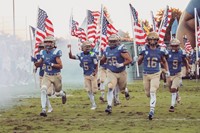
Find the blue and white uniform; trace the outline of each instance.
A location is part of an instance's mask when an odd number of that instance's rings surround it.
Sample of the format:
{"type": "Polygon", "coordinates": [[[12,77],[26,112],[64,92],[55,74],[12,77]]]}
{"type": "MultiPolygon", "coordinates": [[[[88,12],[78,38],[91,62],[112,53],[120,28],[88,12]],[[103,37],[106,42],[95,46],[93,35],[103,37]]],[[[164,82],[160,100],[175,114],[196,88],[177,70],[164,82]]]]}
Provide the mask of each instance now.
{"type": "Polygon", "coordinates": [[[161,58],[161,57],[165,55],[167,53],[164,51],[165,50],[161,48],[151,49],[147,46],[143,47],[142,46],[141,52],[139,54],[144,56],[144,61],[143,59],[144,63],[143,72],[145,74],[153,74],[159,72],[160,70],[161,64],[160,66],[161,58]]]}
{"type": "Polygon", "coordinates": [[[178,52],[172,52],[170,49],[169,51],[169,55],[167,59],[169,69],[170,73],[170,76],[173,76],[180,72],[181,72],[182,62],[183,62],[183,58],[186,58],[186,54],[185,51],[181,50],[176,51],[178,52]]]}
{"type": "MultiPolygon", "coordinates": [[[[62,51],[58,49],[52,49],[52,50],[48,52],[45,50],[41,51],[41,57],[45,63],[45,61],[49,61],[54,64],[57,64],[56,59],[56,57],[61,57],[62,55],[62,51]]],[[[61,70],[57,68],[52,67],[51,65],[47,65],[45,71],[47,74],[52,75],[56,74],[57,73],[61,72],[61,70]]]]}
{"type": "Polygon", "coordinates": [[[80,62],[81,67],[82,65],[84,75],[90,76],[95,70],[96,69],[97,59],[96,54],[93,52],[89,52],[88,54],[84,54],[84,52],[82,52],[76,55],[76,60],[77,58],[80,62]]]}

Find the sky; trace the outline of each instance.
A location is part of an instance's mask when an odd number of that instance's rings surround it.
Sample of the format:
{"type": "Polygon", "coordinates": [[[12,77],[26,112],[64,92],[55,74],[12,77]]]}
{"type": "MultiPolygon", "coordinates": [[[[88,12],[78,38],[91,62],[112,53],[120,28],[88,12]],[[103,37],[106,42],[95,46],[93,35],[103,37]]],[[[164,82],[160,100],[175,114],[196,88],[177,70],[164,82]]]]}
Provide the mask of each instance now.
{"type": "Polygon", "coordinates": [[[129,2],[135,7],[138,12],[139,18],[143,20],[146,19],[151,22],[150,15],[150,11],[153,11],[155,15],[160,9],[165,9],[166,5],[174,8],[178,8],[182,11],[185,9],[189,1],[190,0],[71,0],[11,0],[0,0],[0,31],[13,34],[13,1],[14,1],[15,5],[15,23],[16,35],[21,37],[24,39],[29,39],[29,33],[28,26],[31,25],[36,28],[38,7],[46,11],[49,17],[52,21],[54,25],[55,32],[55,36],[58,37],[69,38],[69,20],[71,12],[73,12],[74,21],[75,20],[81,24],[85,18],[87,9],[92,10],[99,10],[100,12],[101,5],[106,6],[114,25],[117,29],[121,29],[126,32],[128,31],[132,35],[131,24],[131,19],[130,15],[129,2]]]}

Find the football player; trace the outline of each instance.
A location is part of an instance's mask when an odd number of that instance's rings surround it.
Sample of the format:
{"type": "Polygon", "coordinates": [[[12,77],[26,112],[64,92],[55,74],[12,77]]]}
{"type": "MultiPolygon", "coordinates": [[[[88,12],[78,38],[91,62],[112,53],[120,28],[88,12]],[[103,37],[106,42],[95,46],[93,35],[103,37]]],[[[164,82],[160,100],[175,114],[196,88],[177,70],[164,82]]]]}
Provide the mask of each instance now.
{"type": "MultiPolygon", "coordinates": [[[[40,60],[41,58],[41,54],[40,53],[43,49],[44,51],[44,44],[42,43],[40,43],[38,47],[38,54],[36,54],[36,59],[35,57],[31,57],[31,61],[35,63],[36,62],[40,60]]],[[[39,68],[39,75],[40,83],[40,87],[41,89],[41,85],[42,79],[44,75],[45,64],[41,64],[41,66],[39,68]]],[[[51,107],[50,101],[47,95],[47,103],[46,104],[48,108],[48,112],[52,112],[53,110],[52,105],[51,107]]],[[[52,85],[50,90],[49,88],[49,92],[46,94],[50,95],[51,95],[51,94],[53,90],[52,85]]],[[[37,71],[37,68],[36,69],[37,71]]]]}
{"type": "Polygon", "coordinates": [[[62,51],[58,49],[57,48],[55,45],[55,38],[52,36],[47,36],[44,40],[44,44],[45,48],[46,49],[41,52],[41,59],[37,62],[35,64],[36,67],[38,67],[42,65],[44,63],[46,67],[44,76],[42,80],[41,91],[41,99],[42,111],[40,114],[40,116],[44,116],[45,117],[47,116],[45,107],[47,99],[47,94],[49,87],[50,89],[51,84],[53,84],[55,91],[55,95],[58,96],[62,96],[62,103],[65,104],[67,99],[66,97],[66,93],[62,90],[62,83],[61,70],[63,67],[62,62],[60,57],[62,56],[62,51]]]}
{"type": "Polygon", "coordinates": [[[176,99],[179,99],[177,93],[178,89],[180,86],[180,81],[182,77],[181,76],[181,71],[182,61],[186,68],[187,72],[189,72],[189,65],[186,59],[186,55],[185,51],[181,50],[180,47],[180,41],[177,39],[173,39],[170,41],[170,45],[171,49],[169,51],[169,55],[167,59],[169,69],[170,73],[170,75],[167,80],[168,80],[169,88],[169,89],[171,93],[171,105],[169,111],[170,112],[174,112],[174,108],[176,101],[176,99]]]}
{"type": "Polygon", "coordinates": [[[148,116],[150,121],[151,119],[152,121],[154,114],[154,112],[156,104],[156,92],[159,87],[160,81],[160,72],[161,74],[160,64],[162,61],[164,69],[165,69],[168,77],[169,74],[167,62],[165,57],[165,53],[162,49],[158,47],[158,43],[159,37],[157,33],[155,32],[150,32],[147,37],[147,41],[148,43],[147,45],[142,47],[140,53],[139,52],[138,62],[139,66],[143,61],[143,83],[145,91],[147,97],[150,97],[150,111],[148,116]]]}
{"type": "Polygon", "coordinates": [[[85,88],[87,92],[90,99],[92,105],[91,110],[95,110],[97,106],[96,105],[95,101],[94,94],[98,89],[97,82],[97,71],[98,69],[97,64],[98,64],[96,55],[95,53],[91,51],[91,42],[89,41],[84,41],[82,45],[82,52],[76,55],[77,56],[73,55],[72,56],[71,45],[68,45],[69,50],[70,48],[69,54],[69,58],[72,59],[78,60],[80,61],[80,65],[83,69],[84,79],[85,88]]]}
{"type": "Polygon", "coordinates": [[[127,85],[127,74],[125,70],[126,66],[132,62],[132,59],[126,47],[122,44],[120,44],[120,37],[116,34],[114,34],[110,36],[108,40],[109,41],[108,45],[109,45],[105,50],[103,56],[101,60],[101,64],[105,63],[106,61],[107,67],[107,73],[108,83],[107,102],[108,104],[106,110],[105,108],[105,113],[106,111],[109,115],[112,111],[113,93],[113,91],[118,83],[119,87],[119,89],[123,94],[127,85]]]}

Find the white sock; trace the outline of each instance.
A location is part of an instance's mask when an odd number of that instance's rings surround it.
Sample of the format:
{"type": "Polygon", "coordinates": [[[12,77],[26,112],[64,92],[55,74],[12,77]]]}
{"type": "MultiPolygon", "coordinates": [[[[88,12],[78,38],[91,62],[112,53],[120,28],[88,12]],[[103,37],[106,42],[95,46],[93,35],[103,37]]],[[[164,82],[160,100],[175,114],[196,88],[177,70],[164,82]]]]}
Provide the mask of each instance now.
{"type": "Polygon", "coordinates": [[[127,87],[126,89],[125,87],[125,92],[129,93],[127,92],[129,92],[127,87]]]}
{"type": "Polygon", "coordinates": [[[100,83],[100,90],[105,90],[105,86],[104,83],[100,83]]]}
{"type": "Polygon", "coordinates": [[[171,100],[171,106],[175,107],[173,106],[175,106],[177,93],[175,92],[176,93],[171,93],[171,97],[172,95],[171,100]]]}
{"type": "Polygon", "coordinates": [[[46,101],[47,103],[46,104],[48,108],[52,108],[52,107],[50,103],[50,102],[48,95],[46,101]]]}
{"type": "Polygon", "coordinates": [[[153,110],[154,110],[156,103],[156,93],[150,93],[150,109],[153,110]]]}
{"type": "Polygon", "coordinates": [[[105,95],[104,91],[101,90],[101,97],[104,98],[104,93],[105,95]]]}
{"type": "Polygon", "coordinates": [[[107,97],[108,105],[111,106],[112,106],[113,94],[113,89],[108,89],[107,97]]]}
{"type": "Polygon", "coordinates": [[[92,106],[96,106],[95,102],[94,95],[92,92],[88,92],[90,97],[90,99],[92,106]]]}
{"type": "Polygon", "coordinates": [[[41,105],[43,110],[46,110],[47,96],[46,92],[47,94],[46,90],[42,89],[44,90],[41,90],[41,105]]]}

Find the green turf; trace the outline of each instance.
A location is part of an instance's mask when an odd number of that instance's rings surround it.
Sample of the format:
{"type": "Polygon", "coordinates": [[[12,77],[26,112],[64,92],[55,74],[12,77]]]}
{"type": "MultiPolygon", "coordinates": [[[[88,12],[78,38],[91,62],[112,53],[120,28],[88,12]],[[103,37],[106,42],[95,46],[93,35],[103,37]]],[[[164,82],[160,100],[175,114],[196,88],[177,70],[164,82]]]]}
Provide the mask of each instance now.
{"type": "Polygon", "coordinates": [[[186,80],[183,81],[184,86],[180,89],[180,93],[182,100],[175,108],[175,112],[171,114],[168,110],[171,102],[171,94],[169,93],[167,88],[162,88],[162,82],[157,93],[157,101],[154,120],[150,121],[147,118],[149,110],[149,99],[145,95],[143,88],[142,81],[139,80],[129,84],[128,87],[130,92],[131,98],[130,100],[126,100],[123,94],[120,95],[121,104],[113,107],[113,111],[111,115],[106,114],[104,111],[107,104],[99,102],[100,91],[95,95],[98,108],[95,111],[90,109],[90,102],[85,91],[82,89],[75,90],[66,88],[63,89],[69,94],[67,104],[63,105],[62,106],[60,98],[50,98],[54,110],[52,113],[48,113],[48,117],[43,117],[39,116],[41,109],[39,98],[26,98],[14,99],[18,104],[8,109],[4,109],[0,111],[0,133],[10,133],[14,132],[19,133],[65,133],[70,132],[74,133],[78,132],[89,133],[128,133],[194,133],[200,133],[200,83],[194,81],[186,80]]]}

